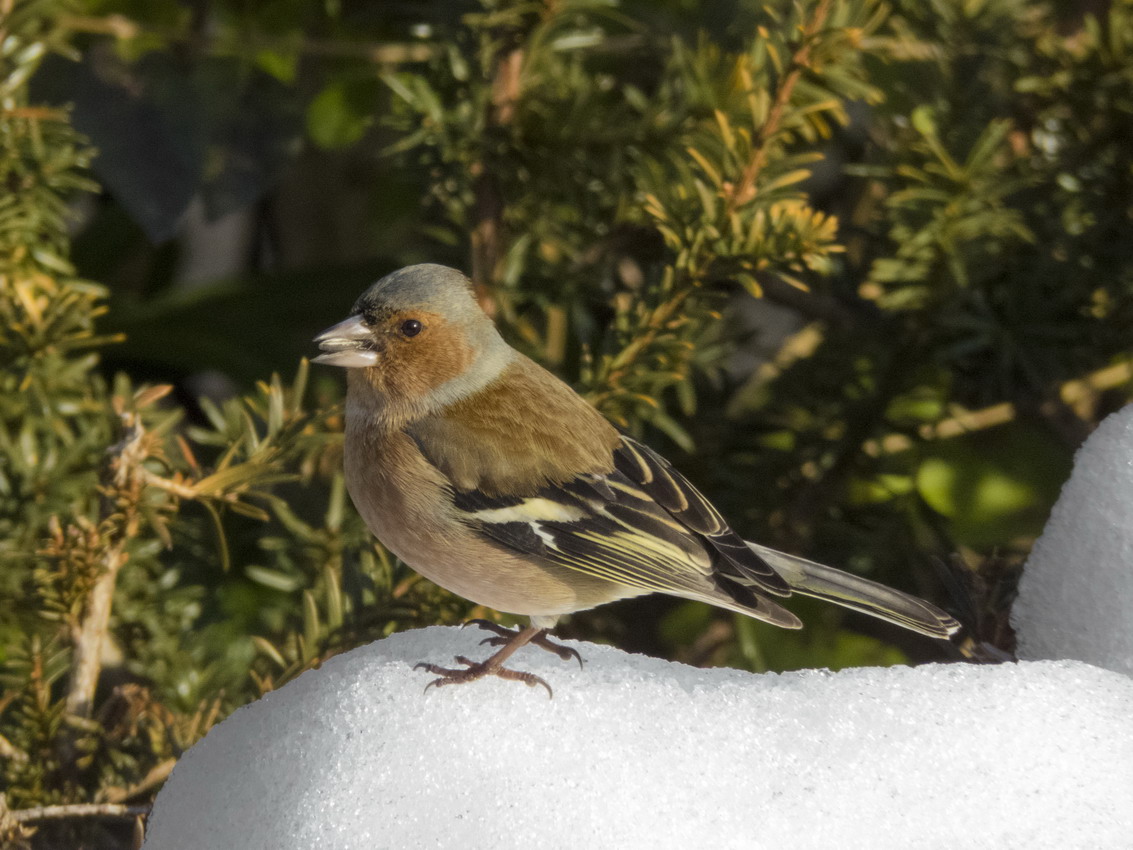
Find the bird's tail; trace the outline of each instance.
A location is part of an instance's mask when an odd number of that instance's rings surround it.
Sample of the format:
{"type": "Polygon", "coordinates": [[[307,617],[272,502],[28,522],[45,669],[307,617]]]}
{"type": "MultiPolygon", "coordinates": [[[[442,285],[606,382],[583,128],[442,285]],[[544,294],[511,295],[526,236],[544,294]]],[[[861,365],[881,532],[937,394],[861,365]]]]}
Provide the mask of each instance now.
{"type": "Polygon", "coordinates": [[[793,592],[831,602],[875,617],[927,636],[946,640],[961,628],[960,623],[939,608],[916,597],[844,571],[782,552],[748,541],[748,546],[771,566],[790,586],[793,592]]]}

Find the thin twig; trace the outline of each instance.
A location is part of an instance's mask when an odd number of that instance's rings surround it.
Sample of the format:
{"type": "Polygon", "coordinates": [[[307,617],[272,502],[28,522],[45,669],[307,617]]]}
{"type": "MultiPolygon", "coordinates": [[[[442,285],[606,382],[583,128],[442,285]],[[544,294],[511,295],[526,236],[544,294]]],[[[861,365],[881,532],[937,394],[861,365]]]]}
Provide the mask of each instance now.
{"type": "Polygon", "coordinates": [[[101,656],[110,616],[117,576],[126,559],[123,540],[107,549],[101,564],[101,572],[89,594],[86,604],[83,618],[74,633],[70,683],[66,701],[66,710],[71,715],[85,718],[90,715],[97,683],[101,669],[101,656]]]}
{"type": "Polygon", "coordinates": [[[167,492],[182,499],[193,500],[200,498],[200,494],[196,488],[190,485],[166,478],[143,468],[141,472],[145,484],[167,492]]]}
{"type": "MultiPolygon", "coordinates": [[[[505,204],[498,176],[483,159],[472,165],[474,203],[472,212],[474,220],[470,236],[472,281],[476,285],[479,299],[489,314],[494,311],[495,305],[487,295],[487,291],[495,281],[505,250],[504,216],[505,204]]],[[[520,97],[524,53],[522,48],[516,48],[500,54],[493,78],[487,120],[490,128],[506,127],[513,122],[520,97]]]]}
{"type": "MultiPolygon", "coordinates": [[[[117,575],[128,558],[126,547],[132,532],[133,517],[128,516],[123,519],[112,543],[106,547],[100,559],[101,571],[87,599],[81,620],[74,629],[71,668],[65,709],[70,715],[85,718],[90,716],[101,667],[102,650],[109,624],[117,575]]],[[[108,451],[106,474],[108,491],[126,495],[132,491],[145,453],[145,431],[136,415],[127,413],[122,416],[126,431],[123,439],[108,451]]],[[[102,511],[104,519],[119,510],[112,499],[104,497],[102,511]]],[[[136,501],[129,509],[136,511],[136,501]]],[[[140,490],[133,495],[140,499],[140,490]]]]}
{"type": "MultiPolygon", "coordinates": [[[[753,152],[738,182],[729,188],[726,200],[726,214],[731,215],[737,207],[751,196],[756,179],[767,162],[770,140],[778,132],[795,87],[807,65],[816,34],[826,25],[833,0],[820,0],[803,30],[801,40],[789,63],[787,72],[781,81],[766,119],[753,140],[753,152]]],[[[640,354],[651,346],[692,293],[692,287],[676,291],[671,298],[654,309],[650,315],[647,328],[617,355],[600,383],[606,388],[603,392],[592,394],[591,400],[598,404],[609,395],[609,391],[631,367],[640,354]]]]}
{"type": "MultiPolygon", "coordinates": [[[[951,416],[938,422],[921,426],[916,436],[923,441],[929,441],[952,438],[992,428],[1013,421],[1017,416],[1016,405],[1010,402],[1004,402],[974,411],[957,408],[951,416]]],[[[1127,384],[1133,380],[1133,362],[1125,362],[1106,367],[1082,378],[1063,383],[1058,390],[1058,396],[1063,403],[1073,407],[1093,394],[1127,384]]],[[[899,453],[911,449],[914,444],[914,439],[903,434],[891,434],[879,439],[868,440],[863,445],[864,452],[874,457],[899,453]]]]}
{"type": "Polygon", "coordinates": [[[823,28],[829,15],[833,0],[820,0],[804,29],[799,45],[792,57],[786,74],[782,80],[766,119],[753,140],[753,151],[750,159],[742,174],[739,182],[733,186],[727,197],[726,210],[730,214],[742,203],[752,196],[755,181],[766,163],[769,152],[768,143],[778,131],[785,111],[790,101],[794,89],[804,70],[808,67],[809,57],[816,34],[823,28]]]}
{"type": "Polygon", "coordinates": [[[177,763],[177,759],[169,758],[154,766],[140,782],[126,788],[112,788],[102,795],[107,802],[113,804],[121,804],[126,800],[138,797],[149,792],[167,780],[177,763]]]}
{"type": "Polygon", "coordinates": [[[16,823],[25,823],[73,818],[96,817],[129,818],[147,815],[150,810],[150,806],[113,804],[69,804],[37,807],[19,810],[11,810],[8,814],[16,823]]]}
{"type": "Polygon", "coordinates": [[[34,106],[17,106],[0,111],[0,116],[9,119],[22,119],[36,121],[55,121],[59,122],[66,121],[68,117],[66,110],[52,107],[34,106]]]}

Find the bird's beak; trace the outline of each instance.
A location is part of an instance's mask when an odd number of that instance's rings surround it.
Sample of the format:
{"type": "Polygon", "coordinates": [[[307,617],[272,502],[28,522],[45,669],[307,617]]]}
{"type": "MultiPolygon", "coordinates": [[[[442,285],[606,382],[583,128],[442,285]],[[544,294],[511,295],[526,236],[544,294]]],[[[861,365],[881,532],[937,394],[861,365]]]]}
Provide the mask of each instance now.
{"type": "Polygon", "coordinates": [[[349,368],[354,367],[369,367],[377,364],[377,353],[366,344],[373,339],[370,329],[363,323],[361,315],[354,315],[319,334],[314,341],[324,353],[312,359],[312,362],[349,368]]]}

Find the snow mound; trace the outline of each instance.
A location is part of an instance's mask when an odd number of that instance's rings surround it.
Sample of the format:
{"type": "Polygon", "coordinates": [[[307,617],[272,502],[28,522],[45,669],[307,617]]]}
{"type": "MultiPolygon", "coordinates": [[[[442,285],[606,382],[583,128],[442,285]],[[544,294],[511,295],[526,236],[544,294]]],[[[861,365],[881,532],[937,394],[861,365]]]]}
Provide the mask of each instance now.
{"type": "Polygon", "coordinates": [[[1128,846],[1133,823],[1133,679],[1072,661],[993,666],[953,665],[756,675],[727,669],[702,670],[590,644],[574,644],[587,660],[585,671],[532,647],[517,653],[512,665],[547,678],[556,694],[497,679],[421,692],[431,675],[411,669],[418,660],[446,663],[454,654],[472,654],[482,633],[436,627],[397,635],[343,655],[231,716],[184,756],[156,801],[146,850],[290,850],[372,848],[693,848],[1046,848],[1128,846]]]}
{"type": "Polygon", "coordinates": [[[1123,673],[1133,674],[1133,455],[1133,405],[1108,417],[1081,447],[1076,456],[1073,472],[1026,564],[1011,619],[1017,635],[1019,657],[1029,659],[1075,659],[1123,673]]]}

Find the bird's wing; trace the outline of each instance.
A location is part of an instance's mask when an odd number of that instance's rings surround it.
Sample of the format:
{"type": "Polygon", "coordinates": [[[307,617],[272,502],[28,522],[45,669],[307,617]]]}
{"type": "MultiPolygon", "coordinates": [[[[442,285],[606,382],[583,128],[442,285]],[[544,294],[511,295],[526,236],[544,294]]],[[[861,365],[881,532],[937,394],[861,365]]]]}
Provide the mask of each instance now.
{"type": "Polygon", "coordinates": [[[621,447],[615,451],[616,468],[687,529],[702,538],[720,557],[717,561],[717,571],[726,578],[777,596],[790,596],[791,589],[787,582],[734,531],[711,503],[665,459],[646,446],[623,435],[621,447]]]}
{"type": "Polygon", "coordinates": [[[789,628],[801,625],[795,616],[766,597],[790,595],[789,587],[727,524],[711,504],[661,457],[626,436],[614,452],[615,468],[607,474],[583,474],[562,483],[549,484],[523,496],[489,495],[478,489],[454,492],[454,503],[463,520],[497,544],[545,562],[627,586],[713,602],[789,628]]]}

